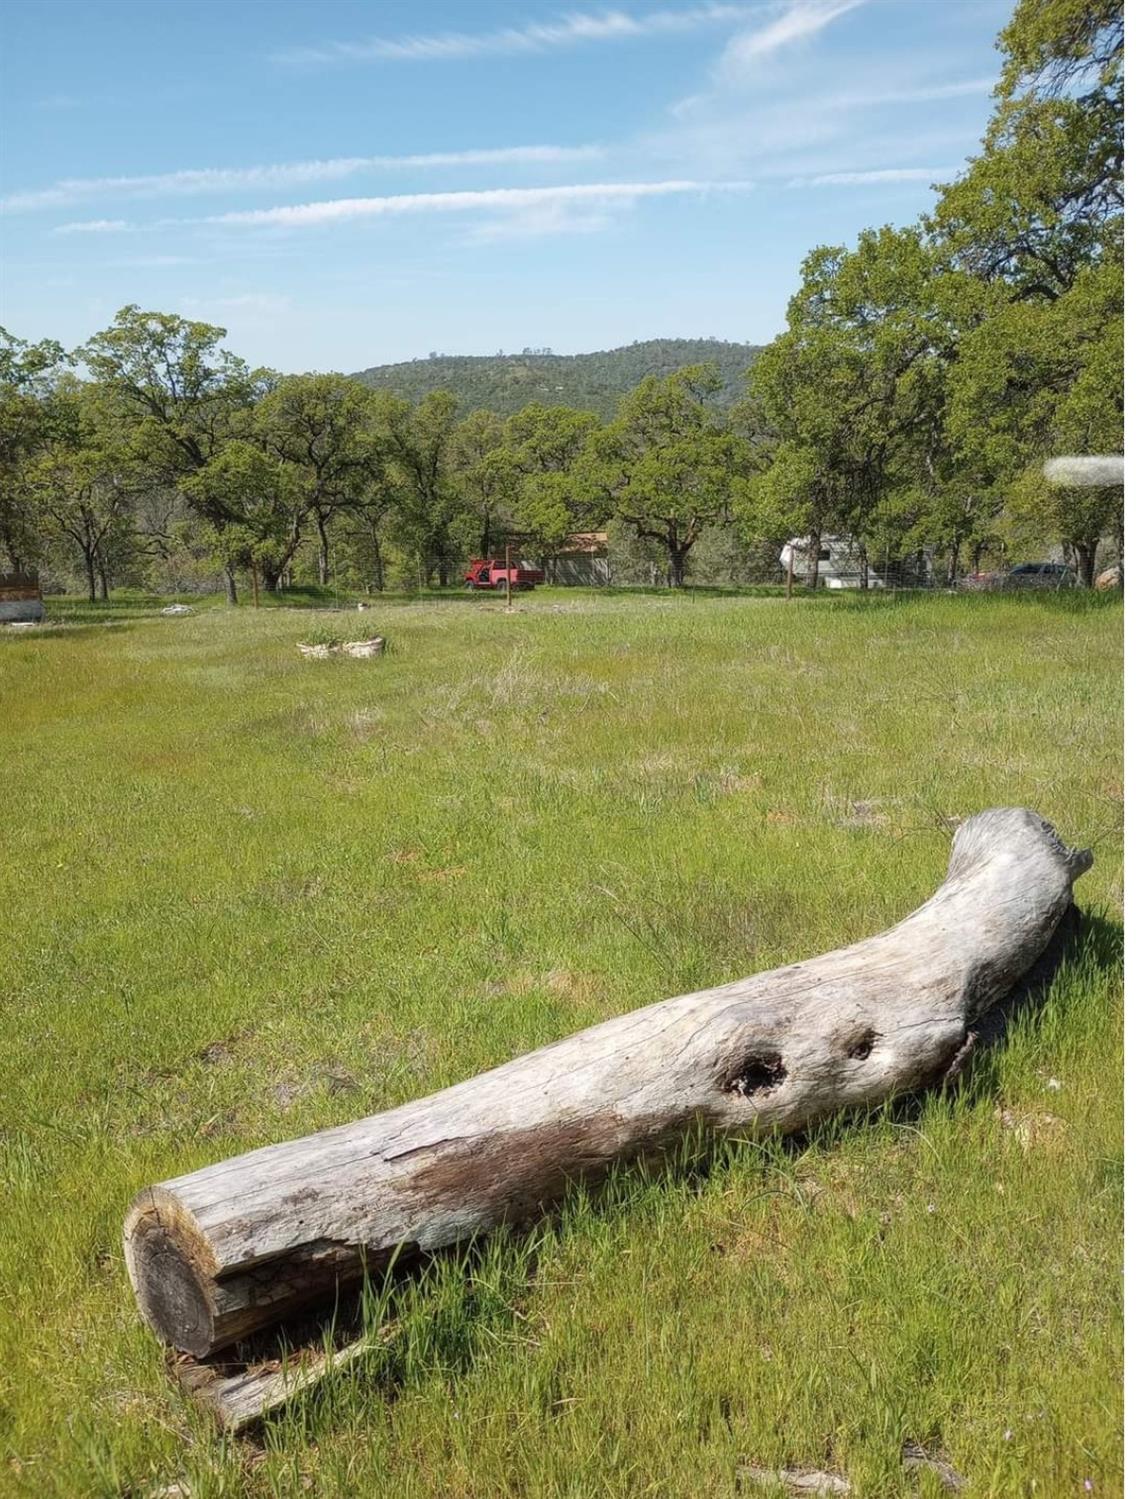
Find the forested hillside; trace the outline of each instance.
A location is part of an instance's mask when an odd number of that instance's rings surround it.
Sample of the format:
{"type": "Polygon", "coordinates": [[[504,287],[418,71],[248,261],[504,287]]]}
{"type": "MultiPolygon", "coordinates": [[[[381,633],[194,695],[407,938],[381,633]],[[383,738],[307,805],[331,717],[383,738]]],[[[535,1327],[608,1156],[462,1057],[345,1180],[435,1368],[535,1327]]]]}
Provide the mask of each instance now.
{"type": "Polygon", "coordinates": [[[484,408],[504,416],[520,410],[530,402],[565,405],[593,412],[605,420],[614,416],[620,396],[632,390],[646,375],[667,376],[688,365],[714,362],[722,375],[723,388],[715,398],[723,405],[734,403],[745,391],[745,376],[761,349],[755,345],[708,338],[704,339],[654,339],[610,350],[568,356],[531,350],[487,356],[432,355],[425,359],[373,367],[355,375],[367,385],[416,401],[434,390],[446,389],[456,397],[461,413],[484,408]]]}

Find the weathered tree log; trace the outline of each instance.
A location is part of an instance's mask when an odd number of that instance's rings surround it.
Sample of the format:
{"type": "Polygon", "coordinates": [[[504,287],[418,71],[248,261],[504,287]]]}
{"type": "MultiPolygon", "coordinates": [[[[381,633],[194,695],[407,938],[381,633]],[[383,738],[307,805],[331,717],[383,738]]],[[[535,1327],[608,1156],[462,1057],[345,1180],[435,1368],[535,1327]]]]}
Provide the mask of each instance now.
{"type": "MultiPolygon", "coordinates": [[[[183,1355],[171,1356],[174,1376],[193,1401],[212,1416],[225,1429],[236,1432],[259,1422],[331,1374],[356,1361],[379,1344],[381,1338],[361,1338],[332,1353],[323,1348],[306,1350],[307,1356],[290,1364],[276,1359],[225,1369],[212,1362],[201,1362],[183,1355]]],[[[385,1337],[393,1336],[395,1328],[383,1329],[385,1337]]]]}
{"type": "Polygon", "coordinates": [[[336,1288],[380,1272],[394,1254],[436,1250],[499,1224],[530,1220],[576,1181],[593,1178],[620,1160],[662,1150],[696,1121],[717,1130],[793,1131],[829,1114],[923,1087],[948,1073],[980,1016],[1003,997],[1041,955],[1070,903],[1072,882],[1092,863],[1090,852],[1068,850],[1041,817],[1022,809],[1001,809],[972,816],[955,834],[946,880],[927,902],[896,927],[848,948],[705,991],[663,1001],[588,1029],[422,1100],[298,1140],[262,1148],[142,1191],[125,1220],[125,1259],[142,1314],[162,1339],[200,1358],[332,1294],[336,1288]]]}

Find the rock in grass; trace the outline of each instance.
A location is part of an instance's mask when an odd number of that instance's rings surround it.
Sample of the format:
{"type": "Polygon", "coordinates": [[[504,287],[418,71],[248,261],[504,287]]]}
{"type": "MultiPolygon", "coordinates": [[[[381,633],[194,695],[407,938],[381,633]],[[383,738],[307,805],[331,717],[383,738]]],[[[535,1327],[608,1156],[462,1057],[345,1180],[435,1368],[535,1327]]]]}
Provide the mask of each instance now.
{"type": "Polygon", "coordinates": [[[381,637],[375,637],[371,639],[344,643],[340,648],[343,654],[358,658],[370,657],[382,654],[385,648],[385,639],[381,637]]]}
{"type": "Polygon", "coordinates": [[[772,1469],[747,1464],[737,1470],[738,1478],[758,1487],[779,1489],[792,1495],[848,1495],[852,1493],[851,1483],[841,1475],[836,1473],[798,1468],[772,1469]]]}
{"type": "Polygon", "coordinates": [[[326,659],[336,653],[356,658],[374,657],[384,653],[386,643],[384,637],[374,637],[369,639],[356,641],[342,641],[336,640],[307,642],[298,644],[299,651],[309,658],[326,659]]]}
{"type": "Polygon", "coordinates": [[[955,1468],[944,1459],[929,1452],[918,1443],[905,1442],[902,1451],[902,1462],[904,1469],[911,1471],[926,1470],[931,1472],[938,1478],[944,1489],[950,1492],[961,1492],[966,1486],[966,1480],[955,1468]]]}

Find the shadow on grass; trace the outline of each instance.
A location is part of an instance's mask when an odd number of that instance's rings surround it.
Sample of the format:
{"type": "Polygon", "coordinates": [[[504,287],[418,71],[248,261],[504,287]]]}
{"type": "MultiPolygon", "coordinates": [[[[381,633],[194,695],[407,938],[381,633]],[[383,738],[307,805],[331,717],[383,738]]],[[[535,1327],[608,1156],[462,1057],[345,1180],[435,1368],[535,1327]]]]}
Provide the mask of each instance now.
{"type": "Polygon", "coordinates": [[[94,635],[112,629],[118,632],[129,632],[152,619],[152,615],[109,612],[98,617],[78,614],[50,615],[30,629],[11,630],[0,627],[0,640],[16,640],[36,642],[41,645],[47,642],[74,641],[78,638],[94,635]]]}
{"type": "Polygon", "coordinates": [[[496,591],[470,591],[456,585],[418,590],[404,590],[384,589],[381,593],[337,592],[331,589],[312,585],[261,595],[261,607],[278,609],[315,610],[323,612],[358,612],[360,604],[373,608],[409,605],[419,603],[452,603],[480,599],[504,600],[496,591]]]}
{"type": "Polygon", "coordinates": [[[959,1110],[1000,1094],[1005,1040],[1011,1031],[1038,1026],[1056,981],[1088,963],[1104,972],[1120,967],[1124,938],[1119,923],[1070,907],[1044,953],[1008,995],[976,1024],[972,1043],[951,1076],[930,1090],[831,1117],[791,1137],[719,1136],[696,1124],[660,1162],[638,1161],[613,1168],[593,1185],[573,1185],[567,1197],[526,1231],[502,1228],[473,1242],[428,1254],[395,1257],[382,1277],[344,1294],[338,1308],[266,1332],[217,1358],[231,1366],[287,1357],[292,1362],[363,1339],[372,1346],[355,1361],[247,1430],[252,1440],[271,1446],[310,1438],[340,1410],[346,1416],[358,1394],[395,1400],[408,1385],[439,1371],[456,1379],[467,1372],[515,1326],[517,1311],[549,1245],[562,1240],[583,1218],[631,1212],[646,1192],[669,1191],[698,1195],[744,1153],[748,1163],[776,1178],[788,1163],[810,1151],[832,1152],[856,1134],[888,1124],[916,1128],[930,1104],[950,1092],[959,1110]]]}
{"type": "MultiPolygon", "coordinates": [[[[871,591],[852,590],[824,595],[828,600],[845,608],[860,611],[901,608],[915,609],[946,601],[953,607],[976,611],[987,609],[1003,611],[1007,608],[1052,614],[1066,617],[1122,609],[1123,595],[1119,590],[1099,591],[1081,588],[1059,589],[1029,589],[976,592],[918,588],[871,591]]],[[[794,600],[805,591],[799,590],[794,593],[794,600]]]]}
{"type": "Polygon", "coordinates": [[[22,639],[73,639],[76,634],[110,626],[136,625],[161,617],[162,610],[173,604],[187,604],[199,613],[216,605],[216,600],[193,595],[161,595],[122,593],[105,600],[92,601],[72,596],[50,595],[45,598],[45,619],[34,628],[18,632],[22,639]]]}

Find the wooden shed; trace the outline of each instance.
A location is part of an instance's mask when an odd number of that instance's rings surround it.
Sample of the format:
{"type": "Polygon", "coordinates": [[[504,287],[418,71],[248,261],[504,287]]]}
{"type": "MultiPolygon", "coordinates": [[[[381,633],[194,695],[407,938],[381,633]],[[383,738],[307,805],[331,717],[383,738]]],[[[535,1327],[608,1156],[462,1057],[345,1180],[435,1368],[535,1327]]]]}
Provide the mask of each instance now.
{"type": "Polygon", "coordinates": [[[31,573],[0,573],[0,623],[38,623],[46,616],[38,577],[31,573]]]}
{"type": "Polygon", "coordinates": [[[566,537],[558,552],[547,558],[545,569],[546,579],[549,583],[561,585],[606,586],[612,581],[608,553],[608,532],[573,533],[566,537]]]}

